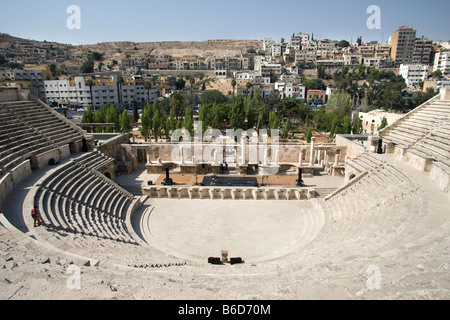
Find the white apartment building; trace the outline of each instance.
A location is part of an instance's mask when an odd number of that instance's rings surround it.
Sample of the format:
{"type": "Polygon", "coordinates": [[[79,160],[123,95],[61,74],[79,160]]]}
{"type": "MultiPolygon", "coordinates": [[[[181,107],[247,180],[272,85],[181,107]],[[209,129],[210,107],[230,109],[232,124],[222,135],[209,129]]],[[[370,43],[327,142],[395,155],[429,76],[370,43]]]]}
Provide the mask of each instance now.
{"type": "Polygon", "coordinates": [[[433,71],[435,71],[440,70],[445,78],[450,79],[450,50],[444,50],[446,51],[441,51],[436,53],[434,61],[433,71]]]}
{"type": "Polygon", "coordinates": [[[258,84],[265,85],[270,84],[270,77],[263,77],[259,72],[255,71],[248,71],[246,72],[235,72],[234,75],[235,79],[238,83],[245,84],[249,82],[253,84],[258,84]]]}
{"type": "Polygon", "coordinates": [[[96,110],[107,103],[112,103],[116,105],[122,104],[126,107],[132,107],[134,102],[140,103],[148,101],[153,102],[157,97],[158,91],[154,89],[150,90],[145,89],[142,81],[136,81],[135,77],[132,82],[126,81],[121,87],[117,81],[117,75],[113,77],[93,80],[94,84],[91,89],[86,83],[88,81],[83,77],[76,77],[72,79],[53,80],[45,81],[45,94],[47,103],[55,103],[66,106],[79,106],[84,107],[93,106],[96,110]]]}
{"type": "Polygon", "coordinates": [[[343,55],[344,59],[344,64],[346,65],[353,66],[357,66],[362,63],[363,63],[363,58],[362,54],[347,54],[347,53],[343,55]]]}
{"type": "Polygon", "coordinates": [[[296,47],[296,50],[300,50],[304,44],[308,41],[309,41],[310,37],[308,33],[298,33],[291,38],[291,46],[296,47]]]}
{"type": "Polygon", "coordinates": [[[364,58],[363,60],[363,64],[367,67],[375,67],[373,68],[379,69],[380,67],[380,63],[381,59],[378,57],[371,57],[367,58],[364,58]]]}
{"type": "Polygon", "coordinates": [[[272,44],[272,56],[275,57],[281,57],[282,53],[282,44],[280,43],[276,43],[272,44]]]}
{"type": "Polygon", "coordinates": [[[309,52],[314,52],[318,50],[317,42],[312,40],[308,40],[308,41],[303,42],[302,46],[302,50],[309,52]]]}
{"type": "Polygon", "coordinates": [[[405,80],[408,88],[417,89],[419,88],[419,82],[424,81],[427,79],[428,75],[428,70],[429,66],[428,65],[420,64],[401,64],[399,73],[405,80]]]}
{"type": "Polygon", "coordinates": [[[295,85],[294,84],[282,81],[277,81],[275,84],[275,90],[278,91],[280,99],[288,98],[292,98],[296,100],[305,100],[306,88],[305,86],[295,85]]]}
{"type": "Polygon", "coordinates": [[[90,87],[86,86],[84,77],[76,77],[72,80],[68,79],[60,80],[50,80],[44,81],[45,87],[45,95],[47,103],[58,103],[58,105],[71,106],[81,106],[86,107],[92,105],[92,102],[90,92],[90,87]]]}
{"type": "Polygon", "coordinates": [[[318,41],[317,42],[317,50],[323,50],[332,51],[336,49],[336,43],[332,41],[326,40],[320,40],[318,41]]]}
{"type": "Polygon", "coordinates": [[[275,41],[271,39],[267,38],[266,37],[263,41],[263,50],[267,53],[269,53],[272,49],[272,45],[275,44],[275,41]]]}
{"type": "Polygon", "coordinates": [[[302,63],[300,62],[307,63],[311,63],[316,64],[317,60],[317,53],[315,52],[311,52],[300,50],[299,50],[295,52],[295,63],[302,63]]]}

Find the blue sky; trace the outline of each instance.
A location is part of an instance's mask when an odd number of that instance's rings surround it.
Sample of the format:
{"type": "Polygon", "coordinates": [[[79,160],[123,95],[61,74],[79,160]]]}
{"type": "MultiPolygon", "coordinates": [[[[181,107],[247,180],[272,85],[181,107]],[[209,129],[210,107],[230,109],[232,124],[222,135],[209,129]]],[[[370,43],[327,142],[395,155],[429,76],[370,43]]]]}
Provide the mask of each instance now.
{"type": "Polygon", "coordinates": [[[324,39],[356,41],[357,36],[362,36],[365,41],[375,40],[387,42],[388,38],[399,27],[405,25],[414,27],[417,31],[417,37],[423,36],[437,40],[450,40],[450,1],[446,0],[390,0],[317,0],[313,1],[291,0],[228,0],[224,1],[210,0],[174,0],[170,1],[136,0],[119,1],[89,0],[49,0],[29,1],[3,1],[0,23],[0,32],[28,39],[54,41],[79,45],[110,41],[152,42],[157,41],[200,41],[214,39],[262,39],[266,37],[279,41],[283,37],[289,40],[293,33],[306,32],[313,34],[315,39],[324,39]],[[69,16],[66,12],[68,5],[78,5],[81,10],[81,30],[69,30],[65,24],[69,16]],[[369,5],[378,5],[381,10],[381,30],[371,30],[367,28],[366,22],[370,15],[366,13],[369,5]]]}

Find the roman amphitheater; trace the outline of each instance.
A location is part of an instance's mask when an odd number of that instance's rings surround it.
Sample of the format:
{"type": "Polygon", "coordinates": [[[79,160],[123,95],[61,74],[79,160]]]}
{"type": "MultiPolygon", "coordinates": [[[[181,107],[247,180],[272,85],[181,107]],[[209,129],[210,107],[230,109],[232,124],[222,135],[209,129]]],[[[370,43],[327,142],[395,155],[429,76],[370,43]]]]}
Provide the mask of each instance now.
{"type": "Polygon", "coordinates": [[[19,90],[2,88],[0,94],[0,299],[219,299],[225,300],[358,299],[450,299],[449,257],[450,199],[448,192],[450,172],[450,92],[446,90],[383,130],[376,136],[338,136],[334,144],[313,143],[309,144],[261,144],[260,137],[247,137],[236,143],[134,143],[127,134],[89,134],[40,101],[19,90]],[[43,226],[34,227],[30,212],[34,206],[38,207],[43,226]]]}

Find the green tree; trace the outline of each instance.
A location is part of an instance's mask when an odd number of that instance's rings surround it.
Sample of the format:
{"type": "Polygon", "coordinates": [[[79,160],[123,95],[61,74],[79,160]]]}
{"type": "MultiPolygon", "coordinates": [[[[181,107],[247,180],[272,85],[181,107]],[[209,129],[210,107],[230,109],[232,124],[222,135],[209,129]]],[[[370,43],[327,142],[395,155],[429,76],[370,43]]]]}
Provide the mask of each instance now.
{"type": "Polygon", "coordinates": [[[346,40],[340,40],[342,41],[338,42],[337,46],[343,48],[345,48],[350,47],[350,43],[346,40]]]}
{"type": "Polygon", "coordinates": [[[175,84],[176,85],[176,89],[179,90],[183,90],[185,88],[186,82],[183,78],[178,78],[175,84]]]}
{"type": "Polygon", "coordinates": [[[309,126],[308,130],[305,136],[306,141],[307,143],[311,143],[312,137],[313,135],[312,128],[313,127],[309,126]]]}
{"type": "Polygon", "coordinates": [[[210,115],[211,105],[202,105],[199,110],[199,119],[202,123],[202,134],[204,134],[207,129],[210,122],[210,115]]]}
{"type": "Polygon", "coordinates": [[[193,120],[192,109],[190,108],[186,108],[185,115],[183,123],[183,128],[190,132],[191,134],[192,136],[193,134],[193,125],[194,121],[193,120]]]}
{"type": "Polygon", "coordinates": [[[175,92],[170,96],[170,106],[171,108],[174,112],[175,118],[178,119],[180,110],[183,104],[183,99],[181,95],[179,93],[175,92]]]}
{"type": "Polygon", "coordinates": [[[202,105],[205,104],[213,104],[215,103],[220,104],[225,103],[227,102],[227,98],[220,91],[216,90],[209,90],[202,93],[200,102],[202,105]]]}
{"type": "Polygon", "coordinates": [[[211,125],[213,129],[222,130],[224,125],[224,117],[223,112],[218,104],[214,103],[212,107],[212,114],[211,125]]]}
{"type": "MultiPolygon", "coordinates": [[[[106,123],[113,123],[115,127],[116,130],[118,130],[120,125],[119,124],[119,120],[116,109],[115,108],[112,104],[107,110],[105,120],[106,123]]],[[[113,133],[113,128],[107,128],[107,132],[111,133],[112,131],[113,133]]]]}
{"type": "Polygon", "coordinates": [[[289,133],[291,130],[291,124],[289,118],[286,122],[286,123],[283,129],[282,136],[283,139],[287,139],[289,135],[289,133]]]}
{"type": "Polygon", "coordinates": [[[381,130],[388,126],[388,122],[386,118],[387,117],[383,117],[382,121],[378,129],[379,132],[381,130]]]}
{"type": "Polygon", "coordinates": [[[56,64],[53,63],[49,65],[49,68],[51,72],[53,77],[57,76],[57,68],[56,64]]]}
{"type": "Polygon", "coordinates": [[[362,126],[362,121],[358,116],[356,117],[355,117],[352,129],[352,133],[355,134],[361,134],[363,129],[362,126]]]}
{"type": "Polygon", "coordinates": [[[318,76],[316,76],[320,79],[324,79],[325,77],[325,69],[323,63],[319,63],[317,70],[318,70],[318,76]]]}
{"type": "Polygon", "coordinates": [[[167,119],[167,125],[170,130],[173,131],[176,129],[175,115],[173,110],[171,108],[169,117],[167,119]]]}
{"type": "Polygon", "coordinates": [[[152,121],[153,133],[156,141],[160,138],[161,134],[162,124],[161,119],[160,112],[158,108],[155,109],[152,121]]]}
{"type": "Polygon", "coordinates": [[[139,111],[138,106],[136,102],[137,101],[134,101],[133,106],[133,121],[134,123],[138,123],[139,119],[139,111]]]}
{"type": "Polygon", "coordinates": [[[104,54],[97,52],[92,52],[91,55],[92,59],[96,61],[101,61],[103,58],[104,54]]]}
{"type": "Polygon", "coordinates": [[[152,106],[148,103],[147,103],[144,108],[142,117],[141,118],[141,127],[140,131],[142,136],[143,136],[146,142],[150,135],[150,131],[152,127],[153,115],[153,110],[152,106]]]}
{"type": "Polygon", "coordinates": [[[280,125],[279,119],[275,112],[273,111],[269,113],[269,129],[274,130],[279,129],[280,125]]]}
{"type": "Polygon", "coordinates": [[[341,133],[346,134],[350,134],[352,130],[352,126],[351,121],[349,116],[345,116],[343,119],[343,125],[341,133]]]}
{"type": "Polygon", "coordinates": [[[245,124],[245,113],[244,102],[241,92],[235,99],[232,105],[230,113],[230,124],[231,128],[235,130],[238,129],[243,129],[245,124]]]}
{"type": "Polygon", "coordinates": [[[93,56],[89,56],[83,63],[81,66],[81,72],[84,73],[94,73],[94,59],[91,57],[93,56]]]}
{"type": "Polygon", "coordinates": [[[90,105],[87,110],[83,115],[81,122],[82,124],[85,123],[94,123],[94,114],[90,105]]]}
{"type": "Polygon", "coordinates": [[[129,133],[132,129],[130,118],[128,115],[126,110],[124,110],[120,116],[119,118],[121,129],[124,133],[129,133]]]}

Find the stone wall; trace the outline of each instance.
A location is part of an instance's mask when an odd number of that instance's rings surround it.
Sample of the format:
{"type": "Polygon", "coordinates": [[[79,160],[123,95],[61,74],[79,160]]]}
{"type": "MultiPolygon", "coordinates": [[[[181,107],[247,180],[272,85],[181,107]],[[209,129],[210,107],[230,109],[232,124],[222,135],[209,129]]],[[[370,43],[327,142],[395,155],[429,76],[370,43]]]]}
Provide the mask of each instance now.
{"type": "Polygon", "coordinates": [[[346,135],[336,135],[336,145],[342,146],[345,147],[346,151],[346,156],[351,159],[353,159],[364,153],[366,149],[364,145],[359,143],[354,140],[350,140],[346,135]]]}
{"type": "MultiPolygon", "coordinates": [[[[204,143],[200,144],[194,143],[151,143],[138,145],[141,148],[146,148],[150,161],[154,163],[159,159],[163,162],[181,162],[181,148],[183,148],[183,157],[185,162],[191,162],[194,156],[197,162],[214,162],[214,152],[216,152],[220,162],[226,157],[228,163],[239,163],[242,158],[242,145],[237,143],[224,145],[211,143],[204,143]]],[[[280,163],[286,163],[299,164],[301,154],[303,163],[309,163],[311,158],[311,144],[282,144],[276,145],[266,144],[254,145],[244,144],[245,159],[252,163],[256,160],[263,163],[266,152],[269,162],[275,162],[275,154],[278,150],[280,163]]],[[[330,162],[334,162],[335,155],[339,153],[341,161],[345,158],[347,146],[339,146],[332,144],[315,144],[314,149],[314,156],[316,163],[328,156],[330,162]]]]}
{"type": "Polygon", "coordinates": [[[130,145],[130,140],[128,134],[124,134],[122,135],[115,135],[108,140],[100,142],[100,144],[95,148],[104,155],[113,159],[114,159],[114,166],[115,164],[114,174],[110,176],[113,180],[115,178],[116,174],[129,173],[137,169],[138,164],[137,157],[137,150],[130,145]]]}
{"type": "Polygon", "coordinates": [[[448,167],[445,167],[445,165],[438,163],[433,163],[431,167],[430,179],[434,181],[438,184],[440,188],[446,192],[450,191],[449,190],[450,182],[450,172],[448,171],[448,167]]]}
{"type": "Polygon", "coordinates": [[[48,166],[48,161],[53,158],[56,161],[61,161],[66,158],[70,157],[70,150],[69,145],[66,145],[59,148],[52,149],[43,153],[38,154],[31,157],[31,168],[34,169],[41,169],[47,166],[48,166]]]}
{"type": "Polygon", "coordinates": [[[9,172],[5,175],[0,178],[0,207],[5,199],[9,194],[17,185],[31,174],[31,164],[30,160],[26,160],[14,168],[9,172]]]}
{"type": "Polygon", "coordinates": [[[143,194],[151,198],[184,199],[189,199],[232,200],[304,200],[308,200],[315,197],[317,194],[314,189],[302,188],[257,188],[235,187],[179,187],[159,186],[143,187],[143,194]]]}
{"type": "Polygon", "coordinates": [[[17,90],[13,90],[6,88],[2,88],[4,87],[0,88],[0,103],[7,102],[17,101],[18,100],[17,95],[17,90]]]}

